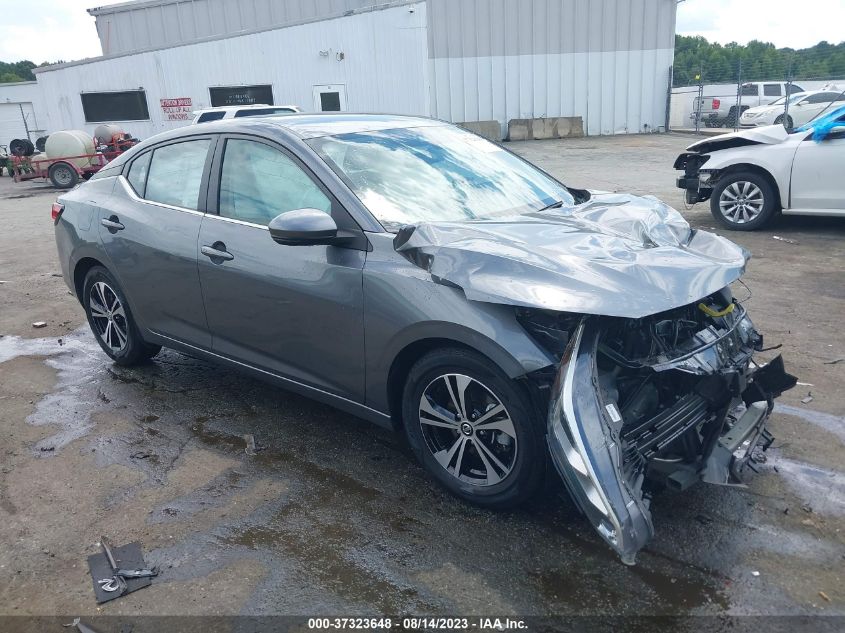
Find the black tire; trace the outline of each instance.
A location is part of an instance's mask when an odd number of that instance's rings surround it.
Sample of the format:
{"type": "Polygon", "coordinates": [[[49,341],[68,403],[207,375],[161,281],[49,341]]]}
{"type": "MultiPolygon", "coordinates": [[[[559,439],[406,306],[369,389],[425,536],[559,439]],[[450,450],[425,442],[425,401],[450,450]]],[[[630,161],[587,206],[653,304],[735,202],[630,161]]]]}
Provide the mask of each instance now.
{"type": "Polygon", "coordinates": [[[48,172],[49,179],[56,188],[65,189],[70,189],[77,185],[79,181],[79,174],[72,166],[64,162],[58,162],[50,166],[48,172]]]}
{"type": "Polygon", "coordinates": [[[528,394],[489,360],[476,352],[455,348],[442,348],[428,353],[417,361],[410,370],[404,387],[402,413],[405,432],[411,447],[418,459],[438,483],[457,496],[471,503],[492,509],[504,509],[517,506],[529,500],[543,483],[547,460],[543,424],[534,413],[528,394]],[[454,380],[455,375],[472,383],[464,390],[468,420],[450,410],[438,408],[456,419],[455,429],[423,425],[420,409],[423,394],[445,388],[446,380],[454,380]],[[503,407],[503,412],[489,418],[485,424],[509,424],[509,430],[460,430],[472,420],[479,420],[494,408],[496,399],[503,407]],[[460,440],[467,446],[457,451],[455,467],[461,479],[435,458],[435,451],[442,457],[448,452],[445,447],[460,440]],[[490,465],[509,465],[507,472],[494,467],[492,476],[484,464],[490,465]],[[486,398],[491,399],[481,413],[474,406],[486,398]],[[499,463],[480,456],[481,451],[488,456],[493,452],[499,463]],[[443,448],[438,451],[432,444],[443,439],[443,448]],[[484,468],[484,480],[480,479],[480,468],[484,468]],[[444,375],[452,375],[452,379],[444,379],[444,375]],[[483,448],[475,442],[484,442],[483,448]]]}
{"type": "Polygon", "coordinates": [[[159,353],[161,346],[146,343],[141,336],[123,292],[112,276],[104,267],[94,266],[88,272],[84,280],[82,302],[89,325],[98,343],[105,353],[118,365],[131,366],[144,362],[159,353]],[[109,317],[95,315],[93,306],[98,304],[107,309],[101,312],[109,317]],[[114,315],[109,308],[119,306],[123,311],[115,310],[114,315]],[[125,343],[121,339],[120,330],[125,335],[125,343]],[[119,303],[112,303],[111,298],[115,298],[119,303]],[[100,295],[104,285],[107,291],[100,295]],[[109,324],[115,328],[112,334],[109,324]],[[106,301],[99,299],[103,295],[106,301]]]}
{"type": "Polygon", "coordinates": [[[771,221],[776,214],[779,206],[775,189],[767,178],[755,172],[729,172],[721,177],[714,187],[710,197],[711,213],[717,222],[729,230],[746,231],[753,231],[761,228],[771,221]],[[750,183],[748,196],[740,201],[738,206],[747,205],[730,213],[736,207],[728,207],[723,214],[723,203],[728,203],[732,201],[730,195],[746,190],[745,183],[750,183]],[[757,204],[757,197],[752,198],[750,194],[755,193],[754,186],[759,191],[763,202],[759,205],[759,211],[755,211],[757,204]]]}
{"type": "Polygon", "coordinates": [[[27,139],[12,139],[9,144],[9,152],[13,155],[20,157],[31,156],[34,152],[35,148],[31,141],[27,139]]]}
{"type": "MultiPolygon", "coordinates": [[[[793,129],[793,120],[790,115],[786,115],[786,120],[785,129],[789,130],[793,129]]],[[[780,115],[775,119],[774,124],[783,124],[784,120],[784,116],[780,115]]]]}

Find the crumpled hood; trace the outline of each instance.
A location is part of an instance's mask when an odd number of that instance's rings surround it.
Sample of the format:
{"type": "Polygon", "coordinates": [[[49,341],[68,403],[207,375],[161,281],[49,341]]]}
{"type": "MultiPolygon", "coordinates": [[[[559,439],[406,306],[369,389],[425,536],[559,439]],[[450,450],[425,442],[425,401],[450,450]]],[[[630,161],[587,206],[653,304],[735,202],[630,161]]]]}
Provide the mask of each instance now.
{"type": "Polygon", "coordinates": [[[777,144],[786,140],[789,136],[782,124],[763,126],[712,136],[696,142],[687,147],[687,151],[703,153],[741,146],[759,144],[777,144]]]}
{"type": "Polygon", "coordinates": [[[725,238],[703,231],[693,231],[678,212],[655,198],[616,194],[594,194],[590,201],[572,208],[553,209],[526,215],[482,221],[414,224],[403,228],[394,238],[394,248],[411,262],[429,271],[435,281],[461,287],[469,300],[473,300],[567,312],[638,318],[690,303],[723,288],[743,275],[750,253],[725,238]]]}

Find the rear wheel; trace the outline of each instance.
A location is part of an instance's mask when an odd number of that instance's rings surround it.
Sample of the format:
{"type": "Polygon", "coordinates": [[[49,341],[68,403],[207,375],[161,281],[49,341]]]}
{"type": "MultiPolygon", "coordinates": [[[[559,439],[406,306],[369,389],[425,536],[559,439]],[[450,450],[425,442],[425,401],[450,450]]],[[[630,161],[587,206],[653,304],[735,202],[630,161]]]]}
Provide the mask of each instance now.
{"type": "Polygon", "coordinates": [[[712,216],[723,226],[732,230],[749,231],[759,229],[769,222],[776,213],[777,205],[775,190],[766,178],[754,172],[738,172],[725,174],[716,184],[710,198],[712,216]]]}
{"type": "Polygon", "coordinates": [[[143,341],[124,295],[118,284],[107,270],[100,266],[94,266],[87,274],[84,282],[82,300],[90,327],[103,351],[119,365],[129,366],[137,364],[153,357],[161,350],[160,346],[149,344],[143,341]]]}
{"type": "Polygon", "coordinates": [[[543,429],[533,412],[527,393],[484,357],[468,350],[446,348],[425,354],[410,370],[403,394],[403,420],[408,441],[421,463],[437,481],[454,494],[470,502],[490,508],[513,507],[529,499],[541,485],[546,463],[543,429]]]}
{"type": "MultiPolygon", "coordinates": [[[[789,130],[793,128],[793,120],[790,115],[786,115],[786,121],[784,127],[789,130]]],[[[774,124],[784,124],[784,116],[780,115],[775,119],[774,124]]]]}
{"type": "Polygon", "coordinates": [[[79,181],[79,175],[75,169],[66,163],[56,163],[51,165],[48,171],[48,175],[53,185],[57,188],[66,189],[74,187],[79,181]]]}

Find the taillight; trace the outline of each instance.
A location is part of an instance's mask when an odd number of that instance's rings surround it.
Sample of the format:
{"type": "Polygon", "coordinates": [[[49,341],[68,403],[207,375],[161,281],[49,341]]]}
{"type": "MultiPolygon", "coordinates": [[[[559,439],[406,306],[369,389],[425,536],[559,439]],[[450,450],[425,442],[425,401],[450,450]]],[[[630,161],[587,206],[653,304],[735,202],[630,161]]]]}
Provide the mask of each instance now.
{"type": "Polygon", "coordinates": [[[721,103],[720,99],[715,98],[713,99],[712,100],[712,108],[717,110],[721,107],[721,103]]]}
{"type": "Polygon", "coordinates": [[[56,202],[52,204],[51,213],[51,217],[54,223],[57,224],[60,217],[64,210],[64,205],[60,203],[56,202]]]}

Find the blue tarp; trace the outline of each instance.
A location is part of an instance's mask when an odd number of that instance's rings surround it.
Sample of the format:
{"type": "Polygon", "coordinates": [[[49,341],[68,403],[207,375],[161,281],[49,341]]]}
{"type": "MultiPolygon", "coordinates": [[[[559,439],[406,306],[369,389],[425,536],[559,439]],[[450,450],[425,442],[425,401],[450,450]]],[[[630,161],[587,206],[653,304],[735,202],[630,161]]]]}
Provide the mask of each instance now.
{"type": "Polygon", "coordinates": [[[828,114],[818,120],[812,121],[798,128],[795,132],[805,132],[813,129],[812,137],[814,141],[819,142],[825,139],[832,129],[837,126],[842,127],[845,123],[845,106],[840,106],[828,114]]]}

